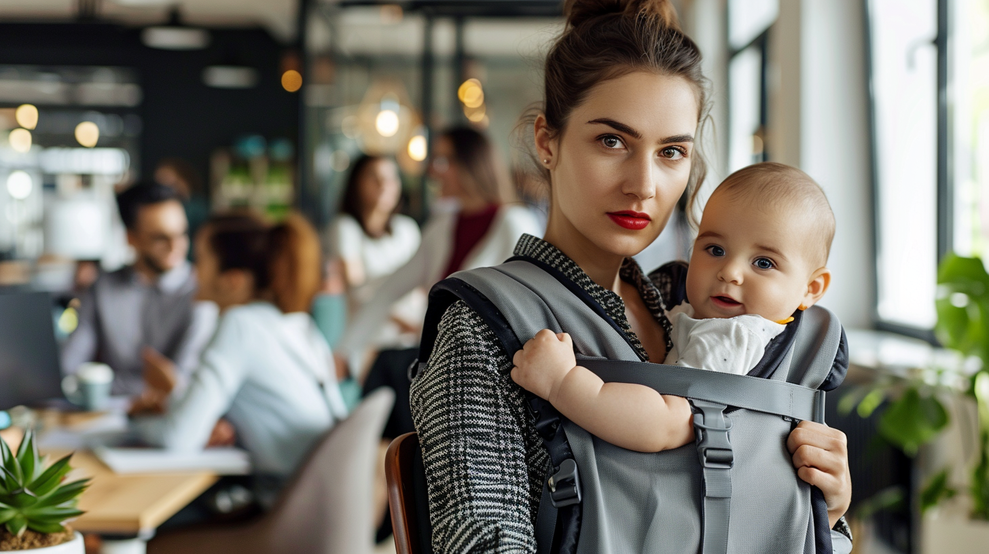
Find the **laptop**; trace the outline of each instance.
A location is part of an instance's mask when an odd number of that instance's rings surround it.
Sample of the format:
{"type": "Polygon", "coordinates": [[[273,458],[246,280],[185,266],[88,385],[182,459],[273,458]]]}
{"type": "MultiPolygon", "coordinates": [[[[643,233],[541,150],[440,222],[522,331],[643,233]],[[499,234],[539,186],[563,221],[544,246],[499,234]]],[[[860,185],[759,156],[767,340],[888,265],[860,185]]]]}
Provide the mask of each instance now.
{"type": "Polygon", "coordinates": [[[48,293],[42,292],[17,292],[0,295],[0,411],[19,405],[35,405],[56,398],[62,398],[60,360],[58,346],[55,339],[52,303],[48,293]]]}

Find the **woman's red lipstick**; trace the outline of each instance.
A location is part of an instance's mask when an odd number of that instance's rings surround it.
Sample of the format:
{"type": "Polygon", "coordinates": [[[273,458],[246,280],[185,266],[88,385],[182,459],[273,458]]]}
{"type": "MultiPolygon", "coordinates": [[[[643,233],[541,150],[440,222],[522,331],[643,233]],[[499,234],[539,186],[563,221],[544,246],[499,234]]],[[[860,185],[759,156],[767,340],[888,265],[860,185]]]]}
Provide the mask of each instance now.
{"type": "Polygon", "coordinates": [[[631,211],[622,211],[618,212],[610,212],[607,214],[615,223],[624,228],[632,230],[641,230],[647,227],[651,220],[650,216],[644,213],[631,211]]]}

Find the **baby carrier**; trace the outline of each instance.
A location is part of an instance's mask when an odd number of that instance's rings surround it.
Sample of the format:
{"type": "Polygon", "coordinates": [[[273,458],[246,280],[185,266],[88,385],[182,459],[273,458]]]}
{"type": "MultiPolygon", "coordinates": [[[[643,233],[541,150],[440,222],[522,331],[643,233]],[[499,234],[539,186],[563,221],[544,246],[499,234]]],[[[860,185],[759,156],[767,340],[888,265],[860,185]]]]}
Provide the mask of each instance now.
{"type": "MultiPolygon", "coordinates": [[[[435,343],[439,320],[451,303],[462,299],[487,322],[510,357],[542,328],[571,333],[579,362],[606,381],[638,383],[691,401],[697,443],[658,453],[631,452],[597,438],[560,415],[548,402],[529,394],[530,415],[551,459],[536,522],[536,537],[540,553],[613,554],[639,552],[659,553],[784,553],[829,554],[833,551],[824,496],[797,477],[785,441],[799,420],[824,421],[824,389],[834,389],[843,377],[847,358],[842,328],[833,314],[817,306],[806,311],[767,347],[766,355],[748,375],[733,375],[704,370],[640,362],[626,335],[589,294],[554,268],[533,259],[516,257],[499,266],[456,273],[432,288],[423,330],[418,369],[424,368],[435,343]]],[[[432,552],[421,458],[416,460],[416,490],[423,552],[432,552]]]]}

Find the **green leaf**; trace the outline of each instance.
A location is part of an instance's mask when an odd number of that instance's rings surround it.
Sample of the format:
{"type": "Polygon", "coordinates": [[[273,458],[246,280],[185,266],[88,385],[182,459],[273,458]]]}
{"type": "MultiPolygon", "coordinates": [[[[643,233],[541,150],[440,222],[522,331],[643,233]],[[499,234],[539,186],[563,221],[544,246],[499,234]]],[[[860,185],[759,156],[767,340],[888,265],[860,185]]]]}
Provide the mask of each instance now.
{"type": "Polygon", "coordinates": [[[50,495],[43,498],[39,502],[40,505],[53,506],[61,504],[68,501],[77,499],[81,493],[90,485],[90,479],[83,479],[66,484],[60,487],[50,495]]]}
{"type": "Polygon", "coordinates": [[[872,414],[882,403],[885,398],[885,392],[878,388],[877,388],[870,391],[862,400],[858,405],[856,411],[859,416],[864,419],[869,418],[872,414]]]}
{"type": "Polygon", "coordinates": [[[23,514],[30,521],[55,522],[61,522],[67,519],[79,516],[84,512],[73,507],[57,507],[35,508],[33,507],[23,510],[23,514]]]}
{"type": "Polygon", "coordinates": [[[957,494],[956,490],[949,486],[948,481],[948,469],[944,469],[933,477],[923,489],[920,496],[921,511],[924,513],[929,509],[934,507],[942,501],[952,498],[957,494]]]}
{"type": "Polygon", "coordinates": [[[40,496],[46,495],[56,488],[63,478],[71,469],[68,464],[72,454],[68,454],[51,465],[36,479],[28,485],[29,490],[40,496]]]}
{"type": "Polygon", "coordinates": [[[25,508],[33,505],[37,503],[38,497],[25,490],[20,490],[22,491],[15,492],[11,498],[11,505],[16,508],[25,508]]]}
{"type": "Polygon", "coordinates": [[[18,514],[6,523],[7,531],[20,538],[27,526],[27,520],[23,515],[18,514]]]}
{"type": "Polygon", "coordinates": [[[51,534],[64,532],[65,528],[59,523],[50,523],[34,521],[28,521],[28,528],[39,533],[51,534]]]}
{"type": "Polygon", "coordinates": [[[10,449],[5,440],[0,437],[0,463],[3,467],[7,467],[10,459],[14,457],[10,449]]]}
{"type": "Polygon", "coordinates": [[[935,437],[948,423],[948,415],[942,404],[933,396],[921,396],[917,388],[913,387],[906,390],[904,394],[889,406],[880,418],[878,430],[883,437],[902,449],[908,456],[914,456],[920,446],[935,437]]]}
{"type": "Polygon", "coordinates": [[[22,486],[11,473],[4,467],[0,467],[0,481],[3,481],[4,492],[9,493],[14,490],[18,489],[22,486]]]}
{"type": "Polygon", "coordinates": [[[989,360],[989,297],[989,277],[980,258],[968,258],[950,254],[940,263],[938,271],[938,290],[936,304],[938,320],[934,330],[940,342],[946,346],[960,351],[966,354],[979,356],[984,360],[989,360]]]}
{"type": "Polygon", "coordinates": [[[38,453],[32,429],[28,429],[18,449],[16,456],[22,471],[24,482],[29,482],[34,479],[36,466],[36,461],[38,458],[38,453]]]}
{"type": "Polygon", "coordinates": [[[11,508],[8,507],[4,509],[0,509],[0,524],[4,524],[15,516],[18,512],[11,508]]]}

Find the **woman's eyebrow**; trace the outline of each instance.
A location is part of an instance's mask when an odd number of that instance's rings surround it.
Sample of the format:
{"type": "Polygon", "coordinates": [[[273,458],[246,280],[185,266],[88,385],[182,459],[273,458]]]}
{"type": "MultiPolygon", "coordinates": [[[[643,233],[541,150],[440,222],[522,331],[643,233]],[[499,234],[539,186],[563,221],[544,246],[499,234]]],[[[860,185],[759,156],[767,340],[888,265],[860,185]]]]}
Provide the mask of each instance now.
{"type": "MultiPolygon", "coordinates": [[[[589,124],[604,124],[618,131],[629,135],[637,139],[643,138],[640,132],[628,125],[608,118],[599,118],[586,122],[589,124]]],[[[684,142],[694,142],[694,137],[689,134],[682,134],[663,138],[658,141],[659,144],[666,144],[684,142]]]]}
{"type": "Polygon", "coordinates": [[[633,128],[623,123],[607,118],[599,118],[586,122],[589,124],[604,124],[618,131],[629,135],[637,139],[641,139],[642,137],[641,133],[633,128]]]}

